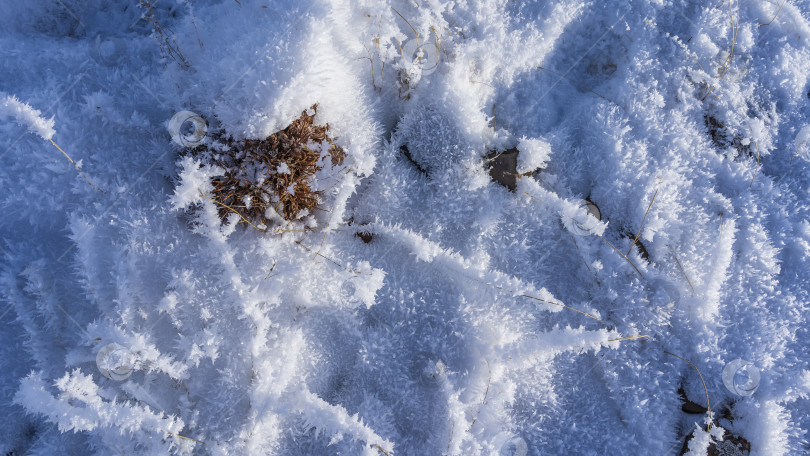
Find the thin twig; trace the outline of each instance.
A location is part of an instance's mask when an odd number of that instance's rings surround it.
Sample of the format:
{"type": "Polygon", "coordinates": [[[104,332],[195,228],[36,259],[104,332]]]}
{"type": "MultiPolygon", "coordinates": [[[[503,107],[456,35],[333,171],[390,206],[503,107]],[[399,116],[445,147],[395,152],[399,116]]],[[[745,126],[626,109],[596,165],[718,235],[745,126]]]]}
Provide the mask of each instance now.
{"type": "Polygon", "coordinates": [[[754,141],[757,153],[757,159],[756,166],[749,186],[750,188],[753,184],[758,171],[758,169],[760,166],[760,152],[758,147],[758,143],[754,138],[754,141]]]}
{"type": "MultiPolygon", "coordinates": [[[[707,92],[701,99],[701,101],[704,101],[712,92],[715,88],[714,86],[711,86],[707,92]]],[[[708,88],[708,85],[707,86],[708,88]]]]}
{"type": "Polygon", "coordinates": [[[645,277],[642,273],[630,259],[624,253],[619,250],[611,243],[603,237],[602,236],[597,234],[597,236],[601,239],[611,247],[625,259],[635,270],[643,279],[645,277]]]}
{"type": "Polygon", "coordinates": [[[384,455],[387,456],[393,456],[392,453],[390,453],[382,448],[381,446],[375,443],[376,444],[372,444],[372,446],[384,455]]]}
{"type": "Polygon", "coordinates": [[[651,336],[647,335],[637,335],[633,336],[629,336],[615,339],[609,339],[608,342],[621,341],[632,340],[649,338],[651,336]]]}
{"type": "Polygon", "coordinates": [[[781,11],[787,0],[784,0],[782,4],[779,7],[776,13],[772,19],[767,23],[763,24],[759,24],[759,26],[769,26],[774,21],[781,11]]]}
{"type": "Polygon", "coordinates": [[[681,264],[679,260],[677,255],[674,250],[670,248],[671,252],[672,252],[678,266],[680,270],[686,279],[692,291],[692,292],[694,296],[695,290],[689,278],[681,264]]]}
{"type": "Polygon", "coordinates": [[[180,438],[193,441],[201,444],[205,444],[205,442],[192,438],[168,432],[166,432],[170,435],[180,438]]]}
{"type": "Polygon", "coordinates": [[[633,246],[638,242],[639,238],[648,214],[654,202],[658,192],[657,188],[656,191],[646,211],[641,224],[637,233],[635,237],[628,250],[627,255],[629,255],[631,251],[633,246]]]}
{"type": "MultiPolygon", "coordinates": [[[[347,268],[338,262],[320,253],[320,251],[314,252],[314,256],[319,256],[331,262],[331,263],[347,272],[348,272],[357,276],[361,276],[358,272],[347,268]]],[[[295,241],[295,243],[303,248],[308,252],[312,252],[312,249],[306,246],[300,241],[295,241]]]]}
{"type": "Polygon", "coordinates": [[[439,56],[443,47],[441,39],[433,25],[432,26],[431,24],[430,29],[433,33],[435,37],[435,42],[434,42],[437,53],[437,56],[439,56]]]}
{"type": "MultiPolygon", "coordinates": [[[[321,248],[322,250],[325,243],[325,241],[327,234],[324,230],[322,242],[317,252],[316,251],[316,255],[320,254],[321,248]]],[[[313,260],[315,259],[313,256],[313,260]]]]}
{"type": "Polygon", "coordinates": [[[206,195],[200,190],[200,194],[207,199],[208,199],[232,211],[238,215],[241,219],[255,229],[261,232],[267,232],[267,230],[259,228],[251,222],[239,212],[233,208],[217,200],[206,195]]]}
{"type": "Polygon", "coordinates": [[[580,255],[588,271],[593,275],[595,280],[599,282],[595,275],[589,266],[582,253],[573,235],[574,234],[571,234],[571,238],[573,243],[574,243],[575,247],[580,255]]]}
{"type": "Polygon", "coordinates": [[[375,90],[377,89],[374,74],[374,62],[375,58],[373,54],[366,48],[365,43],[363,45],[370,57],[362,57],[358,58],[358,60],[362,59],[366,59],[369,60],[371,67],[371,71],[372,85],[375,90]]]}
{"type": "Polygon", "coordinates": [[[87,183],[89,185],[97,190],[102,193],[106,193],[104,191],[92,183],[83,172],[70,156],[59,146],[51,139],[48,140],[67,158],[77,171],[83,178],[87,183]]]}
{"type": "Polygon", "coordinates": [[[732,40],[730,52],[728,57],[723,65],[722,70],[719,75],[717,79],[721,79],[727,71],[731,64],[733,58],[736,42],[739,26],[739,0],[737,0],[737,21],[734,20],[734,10],[732,0],[729,0],[729,16],[731,21],[732,27],[732,40]]]}
{"type": "Polygon", "coordinates": [[[411,25],[409,21],[392,6],[391,9],[405,21],[413,31],[415,35],[416,41],[416,49],[418,50],[420,49],[419,40],[419,35],[415,28],[411,25]]]}
{"type": "Polygon", "coordinates": [[[570,310],[572,310],[593,319],[597,321],[602,322],[602,320],[590,314],[572,307],[566,305],[561,303],[546,300],[532,296],[524,294],[521,295],[521,297],[532,299],[549,304],[560,306],[570,310]]]}
{"type": "Polygon", "coordinates": [[[697,372],[700,378],[703,385],[706,396],[707,406],[707,412],[711,420],[708,425],[708,428],[711,429],[713,421],[711,408],[709,398],[708,390],[706,386],[705,381],[701,373],[695,364],[688,360],[682,357],[672,353],[665,351],[665,353],[680,359],[686,362],[692,366],[697,372]]]}
{"type": "MultiPolygon", "coordinates": [[[[485,357],[484,360],[487,364],[489,374],[486,388],[484,396],[481,405],[486,405],[486,403],[490,387],[492,374],[490,366],[488,361],[485,357]]],[[[479,407],[477,413],[476,411],[476,416],[473,420],[468,431],[468,433],[477,422],[477,418],[481,411],[481,407],[479,407]]],[[[452,434],[451,437],[452,439],[452,434]]]]}

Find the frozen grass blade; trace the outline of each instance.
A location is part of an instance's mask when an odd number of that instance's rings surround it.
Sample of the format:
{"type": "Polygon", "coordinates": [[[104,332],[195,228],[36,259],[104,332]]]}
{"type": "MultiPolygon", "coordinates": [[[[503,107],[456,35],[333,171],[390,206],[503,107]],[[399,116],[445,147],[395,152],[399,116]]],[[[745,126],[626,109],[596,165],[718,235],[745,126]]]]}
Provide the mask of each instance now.
{"type": "Polygon", "coordinates": [[[555,305],[574,311],[597,321],[602,322],[602,320],[590,314],[585,312],[558,302],[554,302],[546,300],[532,296],[524,294],[519,296],[554,305],[555,305]]]}
{"type": "Polygon", "coordinates": [[[105,193],[104,191],[92,183],[83,172],[70,156],[59,146],[51,139],[48,140],[66,157],[76,170],[82,177],[87,183],[89,185],[101,193],[105,193]]]}
{"type": "Polygon", "coordinates": [[[768,26],[772,24],[776,18],[780,13],[785,4],[786,4],[787,0],[783,0],[783,1],[779,7],[773,18],[767,23],[759,24],[759,26],[768,26]]]}
{"type": "Polygon", "coordinates": [[[592,270],[585,259],[585,258],[574,237],[571,233],[571,238],[584,264],[589,272],[594,278],[594,280],[598,283],[596,284],[600,284],[600,282],[597,277],[595,273],[592,270]]]}
{"type": "Polygon", "coordinates": [[[174,437],[192,441],[197,443],[204,444],[205,444],[205,442],[189,437],[183,436],[178,434],[168,433],[168,434],[173,436],[174,437]]]}
{"type": "Polygon", "coordinates": [[[757,153],[757,159],[755,169],[749,186],[750,188],[753,184],[759,168],[760,166],[760,151],[758,147],[758,143],[755,139],[754,141],[757,153]]]}
{"type": "Polygon", "coordinates": [[[629,257],[619,250],[611,243],[602,236],[601,235],[597,235],[598,237],[612,248],[627,261],[642,278],[644,278],[644,275],[642,273],[636,266],[629,258],[629,257]]]}
{"type": "Polygon", "coordinates": [[[262,232],[266,232],[268,230],[259,228],[252,223],[239,212],[235,209],[228,205],[210,197],[206,195],[202,192],[200,192],[201,196],[202,196],[223,207],[235,213],[246,223],[258,231],[262,232]]]}
{"type": "Polygon", "coordinates": [[[638,242],[639,238],[648,214],[657,196],[658,191],[657,189],[646,211],[641,224],[635,237],[628,250],[626,255],[629,255],[631,251],[633,246],[638,242]]]}
{"type": "Polygon", "coordinates": [[[677,264],[679,268],[686,280],[692,291],[692,292],[694,296],[695,290],[691,282],[691,281],[685,271],[677,255],[674,250],[675,249],[670,249],[672,252],[677,264]]]}
{"type": "MultiPolygon", "coordinates": [[[[419,42],[419,35],[417,31],[416,30],[407,19],[392,6],[391,9],[401,18],[405,21],[412,30],[414,32],[416,41],[416,49],[420,49],[419,42]]],[[[400,52],[402,52],[401,46],[400,48],[400,52]]]]}
{"type": "Polygon", "coordinates": [[[695,364],[688,360],[682,357],[667,351],[665,353],[680,359],[685,362],[692,366],[697,372],[702,382],[706,397],[707,405],[707,412],[710,419],[708,426],[709,429],[711,429],[713,421],[711,408],[709,398],[708,390],[704,379],[701,373],[695,364]]]}
{"type": "Polygon", "coordinates": [[[630,336],[614,339],[609,339],[608,342],[617,342],[630,340],[645,339],[650,338],[650,336],[648,335],[636,335],[634,336],[630,336]]]}
{"type": "Polygon", "coordinates": [[[372,444],[372,448],[373,447],[379,451],[382,454],[386,456],[393,456],[393,453],[391,453],[385,450],[379,445],[375,443],[376,444],[372,444]]]}
{"type": "Polygon", "coordinates": [[[739,28],[739,0],[737,0],[737,17],[735,21],[734,14],[734,9],[733,0],[729,0],[729,16],[732,26],[732,41],[730,50],[729,55],[724,63],[721,71],[717,79],[721,79],[727,71],[730,66],[733,59],[734,52],[739,28]]]}

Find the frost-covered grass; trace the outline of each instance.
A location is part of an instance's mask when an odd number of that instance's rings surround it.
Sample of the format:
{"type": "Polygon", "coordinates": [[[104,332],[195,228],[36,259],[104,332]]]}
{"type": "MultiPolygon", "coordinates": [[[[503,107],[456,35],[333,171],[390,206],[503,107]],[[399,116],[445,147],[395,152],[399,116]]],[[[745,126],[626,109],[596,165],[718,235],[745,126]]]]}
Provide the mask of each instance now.
{"type": "MultiPolygon", "coordinates": [[[[792,455],[809,453],[810,393],[808,302],[810,287],[810,2],[805,0],[722,1],[648,0],[629,1],[195,0],[169,1],[32,0],[0,3],[0,180],[3,184],[0,256],[0,455],[214,454],[489,455],[602,454],[679,455],[689,433],[689,454],[701,455],[726,432],[750,442],[752,455],[792,455]],[[347,153],[341,165],[314,175],[318,209],[292,221],[266,215],[267,230],[255,230],[232,213],[224,224],[212,182],[223,170],[174,143],[166,127],[176,111],[193,111],[236,141],[264,139],[283,129],[316,103],[315,125],[329,125],[329,137],[347,153]],[[723,368],[740,357],[762,372],[758,388],[751,396],[737,396],[723,385],[723,368]],[[518,149],[515,191],[491,181],[488,155],[518,149]],[[708,394],[713,415],[682,413],[681,387],[689,400],[704,406],[708,394]],[[586,199],[599,208],[601,221],[589,214],[586,199]]],[[[288,173],[277,164],[254,173],[288,173]]]]}

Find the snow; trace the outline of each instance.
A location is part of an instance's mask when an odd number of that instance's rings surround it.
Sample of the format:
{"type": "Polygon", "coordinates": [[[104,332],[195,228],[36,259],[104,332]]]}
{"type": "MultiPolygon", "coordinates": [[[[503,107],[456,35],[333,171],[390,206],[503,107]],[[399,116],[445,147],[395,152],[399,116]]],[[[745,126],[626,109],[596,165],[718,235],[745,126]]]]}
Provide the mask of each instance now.
{"type": "MultiPolygon", "coordinates": [[[[401,455],[680,454],[689,433],[688,454],[701,455],[726,432],[751,442],[751,456],[810,454],[810,308],[810,0],[693,3],[682,0],[592,1],[228,0],[32,1],[0,4],[0,146],[3,217],[0,221],[0,454],[401,455]],[[319,170],[311,187],[321,192],[319,208],[290,222],[268,207],[268,225],[247,225],[235,211],[222,223],[211,180],[225,171],[188,151],[190,146],[220,147],[213,134],[224,130],[236,140],[263,138],[279,130],[317,103],[316,121],[347,154],[342,164],[319,170]],[[485,156],[517,148],[514,192],[491,180],[485,156]],[[756,391],[744,397],[725,387],[723,373],[728,363],[752,366],[761,374],[756,391]],[[712,417],[682,412],[678,389],[701,406],[709,395],[712,417]],[[587,200],[598,206],[601,220],[588,211],[587,200]],[[194,134],[182,129],[193,116],[194,134]]],[[[246,169],[244,173],[294,173],[287,162],[272,170],[246,169]]],[[[313,146],[327,162],[329,142],[313,146]]]]}
{"type": "Polygon", "coordinates": [[[46,140],[50,140],[55,133],[53,119],[45,119],[41,117],[41,112],[22,102],[15,97],[0,92],[0,117],[6,122],[9,118],[13,118],[19,126],[25,127],[32,133],[36,134],[46,140]]]}

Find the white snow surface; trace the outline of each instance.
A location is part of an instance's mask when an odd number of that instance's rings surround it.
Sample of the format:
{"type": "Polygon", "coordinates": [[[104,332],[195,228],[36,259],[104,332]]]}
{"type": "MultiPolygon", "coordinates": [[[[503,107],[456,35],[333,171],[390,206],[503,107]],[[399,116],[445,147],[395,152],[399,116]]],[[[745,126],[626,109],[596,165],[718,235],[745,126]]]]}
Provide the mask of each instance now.
{"type": "Polygon", "coordinates": [[[0,148],[3,216],[0,220],[0,454],[11,455],[358,455],[660,455],[701,454],[726,431],[751,443],[751,456],[810,455],[810,308],[810,1],[532,0],[30,0],[0,3],[0,148]],[[277,224],[261,231],[240,223],[235,213],[224,226],[209,196],[219,168],[183,153],[165,127],[175,112],[190,110],[237,138],[263,138],[281,129],[317,102],[316,119],[348,154],[342,166],[318,173],[314,186],[323,191],[321,208],[289,224],[270,212],[277,224]],[[760,386],[751,397],[735,396],[723,386],[722,368],[740,357],[761,370],[760,386]],[[104,377],[95,362],[98,351],[114,342],[134,354],[134,371],[122,382],[104,377]],[[518,148],[517,188],[511,192],[489,178],[485,155],[518,148]],[[597,205],[603,218],[579,236],[565,217],[584,217],[585,198],[597,205]],[[713,416],[684,414],[678,389],[699,405],[710,399],[713,416]],[[49,138],[82,167],[70,163],[49,138]]]}

